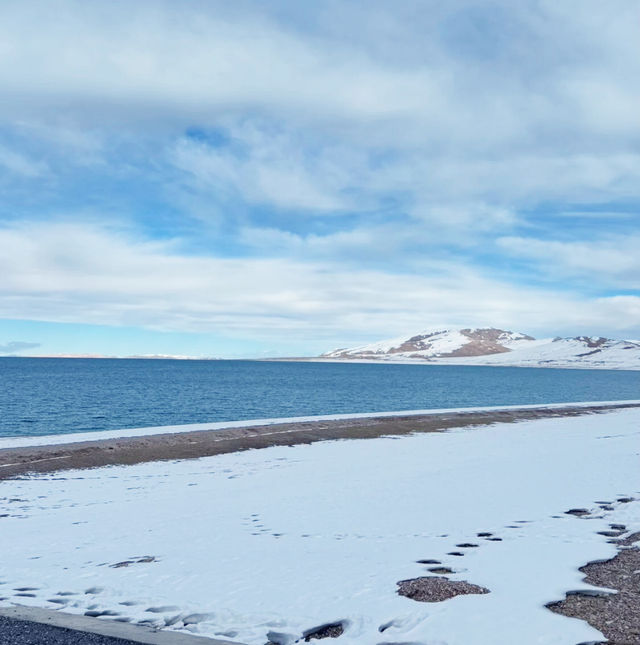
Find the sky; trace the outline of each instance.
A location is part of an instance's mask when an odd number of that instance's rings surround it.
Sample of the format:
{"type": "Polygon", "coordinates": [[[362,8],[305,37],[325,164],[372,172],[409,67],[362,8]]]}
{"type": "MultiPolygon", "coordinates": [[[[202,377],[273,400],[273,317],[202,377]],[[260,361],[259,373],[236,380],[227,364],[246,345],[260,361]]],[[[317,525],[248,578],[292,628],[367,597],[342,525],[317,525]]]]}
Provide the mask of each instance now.
{"type": "Polygon", "coordinates": [[[640,4],[627,0],[420,1],[298,0],[64,1],[5,0],[0,5],[0,354],[166,354],[220,357],[302,356],[434,328],[491,326],[544,336],[598,335],[640,339],[640,4]]]}

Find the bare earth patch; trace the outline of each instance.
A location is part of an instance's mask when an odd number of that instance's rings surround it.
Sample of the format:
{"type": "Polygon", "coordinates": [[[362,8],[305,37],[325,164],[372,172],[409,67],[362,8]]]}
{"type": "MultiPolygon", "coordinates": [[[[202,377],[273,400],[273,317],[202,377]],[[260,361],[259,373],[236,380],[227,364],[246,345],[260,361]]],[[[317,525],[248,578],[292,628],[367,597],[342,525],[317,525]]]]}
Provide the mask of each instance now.
{"type": "Polygon", "coordinates": [[[622,540],[615,541],[621,546],[620,552],[612,559],[602,562],[591,562],[579,570],[585,574],[585,582],[592,585],[617,590],[616,594],[603,593],[595,595],[577,592],[568,593],[565,600],[548,604],[550,610],[563,615],[583,619],[603,633],[610,645],[640,645],[640,548],[629,546],[640,539],[640,533],[635,533],[622,540]]]}
{"type": "Polygon", "coordinates": [[[478,594],[486,594],[490,591],[483,587],[469,583],[465,581],[452,581],[444,577],[432,576],[405,580],[398,582],[398,594],[420,602],[440,602],[454,597],[459,595],[478,594]]]}

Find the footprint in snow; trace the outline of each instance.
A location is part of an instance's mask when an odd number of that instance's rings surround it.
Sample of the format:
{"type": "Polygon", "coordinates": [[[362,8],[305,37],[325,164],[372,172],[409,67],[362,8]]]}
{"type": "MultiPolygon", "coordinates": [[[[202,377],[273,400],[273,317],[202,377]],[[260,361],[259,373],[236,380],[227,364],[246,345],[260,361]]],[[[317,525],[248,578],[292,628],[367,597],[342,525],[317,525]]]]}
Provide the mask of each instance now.
{"type": "Polygon", "coordinates": [[[85,616],[93,617],[110,616],[119,616],[118,612],[111,610],[99,610],[88,610],[84,612],[85,616]]]}
{"type": "Polygon", "coordinates": [[[165,626],[169,627],[181,621],[183,616],[182,614],[178,614],[171,617],[166,617],[164,618],[165,626]]]}
{"type": "Polygon", "coordinates": [[[625,531],[608,530],[605,530],[601,531],[597,531],[596,534],[611,538],[616,538],[621,536],[624,532],[625,531]]]}
{"type": "Polygon", "coordinates": [[[146,556],[135,556],[131,559],[119,562],[109,565],[111,569],[112,568],[120,568],[127,567],[134,564],[151,563],[156,562],[156,556],[144,555],[146,556]]]}
{"type": "Polygon", "coordinates": [[[161,625],[158,620],[146,619],[142,620],[140,620],[135,623],[137,625],[155,628],[161,626],[161,625]]]}
{"type": "Polygon", "coordinates": [[[585,517],[589,515],[591,515],[591,513],[588,509],[582,508],[574,508],[564,512],[567,515],[571,515],[577,517],[585,517]]]}
{"type": "Polygon", "coordinates": [[[197,624],[215,618],[215,614],[209,613],[193,613],[182,618],[182,621],[185,626],[193,624],[197,624]]]}
{"type": "Polygon", "coordinates": [[[157,607],[150,607],[145,610],[145,612],[152,613],[160,613],[173,612],[179,610],[179,607],[175,606],[161,606],[157,607]]]}
{"type": "Polygon", "coordinates": [[[430,568],[428,569],[430,573],[432,573],[440,575],[446,575],[455,573],[455,571],[448,567],[438,566],[440,567],[436,567],[430,568]]]}

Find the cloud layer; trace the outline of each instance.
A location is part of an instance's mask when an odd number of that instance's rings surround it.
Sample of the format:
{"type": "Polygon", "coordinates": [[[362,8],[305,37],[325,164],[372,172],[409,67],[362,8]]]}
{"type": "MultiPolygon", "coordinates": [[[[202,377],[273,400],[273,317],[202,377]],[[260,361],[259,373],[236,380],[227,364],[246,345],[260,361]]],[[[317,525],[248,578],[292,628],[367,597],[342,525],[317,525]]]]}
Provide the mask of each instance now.
{"type": "Polygon", "coordinates": [[[4,277],[0,299],[1,317],[146,327],[150,329],[204,331],[268,341],[284,337],[327,342],[336,337],[376,336],[446,324],[499,325],[543,331],[552,315],[558,332],[589,328],[595,324],[624,333],[627,322],[640,314],[640,297],[621,297],[586,299],[554,294],[552,290],[531,288],[527,290],[494,280],[454,263],[435,262],[420,275],[357,269],[347,270],[338,263],[303,262],[287,259],[193,257],[182,253],[169,244],[135,241],[124,236],[74,225],[41,226],[36,234],[23,228],[0,231],[0,245],[7,250],[0,260],[0,271],[4,277]]]}
{"type": "Polygon", "coordinates": [[[5,3],[0,9],[0,80],[7,96],[0,106],[0,240],[7,251],[0,259],[1,317],[220,332],[255,338],[294,335],[299,339],[360,340],[442,324],[494,324],[536,333],[617,333],[640,337],[638,256],[640,47],[636,34],[637,8],[624,0],[556,3],[548,0],[473,2],[356,2],[202,2],[52,2],[5,3]]]}
{"type": "Polygon", "coordinates": [[[40,346],[40,343],[19,341],[10,341],[10,342],[0,345],[0,355],[5,354],[12,354],[22,352],[26,350],[34,349],[40,346]]]}

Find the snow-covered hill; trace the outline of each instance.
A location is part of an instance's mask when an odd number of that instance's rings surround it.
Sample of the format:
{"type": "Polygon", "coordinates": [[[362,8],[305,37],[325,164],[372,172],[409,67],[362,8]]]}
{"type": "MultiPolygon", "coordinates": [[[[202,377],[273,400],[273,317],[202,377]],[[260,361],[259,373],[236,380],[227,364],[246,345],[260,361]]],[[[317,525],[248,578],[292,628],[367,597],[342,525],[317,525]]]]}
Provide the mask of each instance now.
{"type": "Polygon", "coordinates": [[[410,337],[401,337],[348,349],[337,349],[322,355],[326,359],[335,359],[399,361],[427,361],[431,363],[518,366],[579,367],[609,369],[640,369],[640,340],[617,340],[599,337],[580,336],[571,338],[556,338],[536,339],[525,334],[492,328],[475,329],[464,328],[429,331],[410,337]]]}

